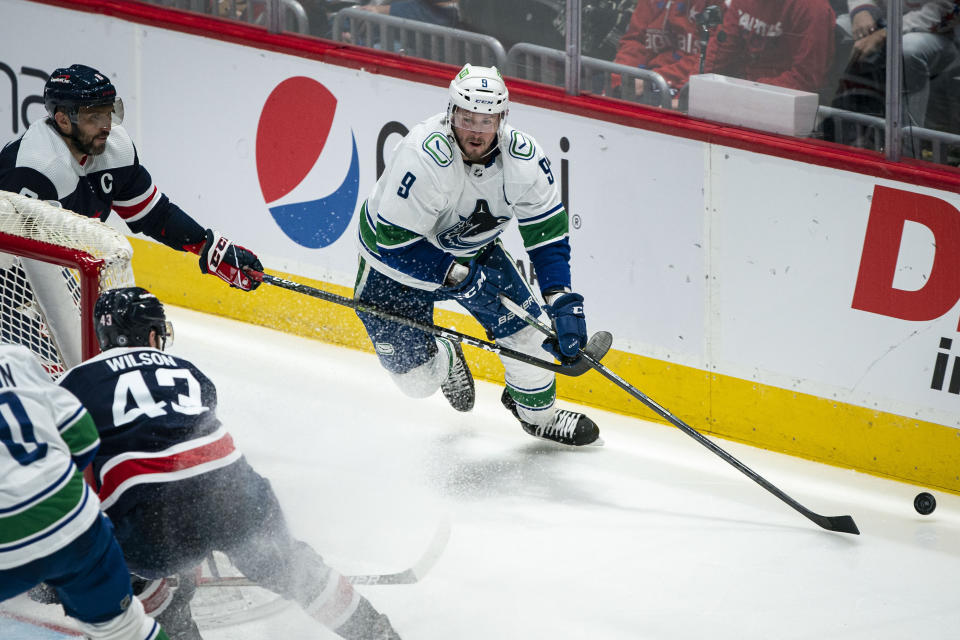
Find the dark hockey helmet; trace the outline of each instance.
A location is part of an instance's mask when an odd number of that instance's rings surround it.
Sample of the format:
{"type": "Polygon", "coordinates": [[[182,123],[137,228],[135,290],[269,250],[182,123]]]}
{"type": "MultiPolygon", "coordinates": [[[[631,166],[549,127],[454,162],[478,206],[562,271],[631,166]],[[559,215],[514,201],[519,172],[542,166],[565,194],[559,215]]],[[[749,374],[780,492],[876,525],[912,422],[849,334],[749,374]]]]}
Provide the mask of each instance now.
{"type": "Polygon", "coordinates": [[[96,106],[113,105],[116,122],[122,120],[122,101],[118,98],[116,88],[107,77],[91,67],[75,63],[69,67],[56,69],[45,84],[43,97],[46,110],[52,118],[59,108],[67,113],[71,120],[75,122],[80,108],[96,106]]]}
{"type": "Polygon", "coordinates": [[[170,338],[172,342],[172,327],[166,319],[162,303],[151,293],[140,287],[127,287],[107,291],[100,295],[94,307],[95,330],[101,350],[105,350],[115,347],[126,347],[149,346],[149,335],[151,330],[156,330],[162,350],[170,338]]]}

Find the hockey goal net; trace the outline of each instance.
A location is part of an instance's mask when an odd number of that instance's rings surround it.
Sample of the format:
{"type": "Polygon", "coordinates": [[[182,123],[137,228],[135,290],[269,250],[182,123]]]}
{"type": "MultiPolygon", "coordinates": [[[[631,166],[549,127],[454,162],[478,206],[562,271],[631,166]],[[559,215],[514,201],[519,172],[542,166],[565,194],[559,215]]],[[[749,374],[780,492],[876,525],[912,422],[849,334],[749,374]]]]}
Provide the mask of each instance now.
{"type": "Polygon", "coordinates": [[[99,352],[93,324],[93,307],[101,291],[135,284],[131,263],[132,249],[127,239],[120,233],[96,219],[88,218],[50,204],[13,193],[0,191],[0,342],[25,345],[34,352],[52,378],[56,378],[68,368],[99,352]]]}

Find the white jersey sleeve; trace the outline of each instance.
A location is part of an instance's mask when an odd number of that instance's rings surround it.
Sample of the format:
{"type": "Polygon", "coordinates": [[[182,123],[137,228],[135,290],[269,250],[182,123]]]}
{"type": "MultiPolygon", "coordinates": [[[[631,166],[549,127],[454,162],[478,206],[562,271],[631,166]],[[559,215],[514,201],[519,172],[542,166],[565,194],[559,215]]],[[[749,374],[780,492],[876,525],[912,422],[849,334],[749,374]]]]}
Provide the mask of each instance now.
{"type": "Polygon", "coordinates": [[[528,252],[547,245],[565,240],[568,236],[568,226],[567,213],[561,201],[559,187],[549,160],[533,137],[521,131],[508,127],[504,137],[505,169],[505,191],[513,200],[513,207],[525,248],[528,252]]]}
{"type": "Polygon", "coordinates": [[[84,408],[71,393],[54,385],[28,348],[15,345],[1,345],[0,350],[0,569],[18,566],[49,554],[63,547],[88,528],[99,514],[99,503],[74,462],[74,457],[92,453],[99,442],[95,426],[84,408]]]}

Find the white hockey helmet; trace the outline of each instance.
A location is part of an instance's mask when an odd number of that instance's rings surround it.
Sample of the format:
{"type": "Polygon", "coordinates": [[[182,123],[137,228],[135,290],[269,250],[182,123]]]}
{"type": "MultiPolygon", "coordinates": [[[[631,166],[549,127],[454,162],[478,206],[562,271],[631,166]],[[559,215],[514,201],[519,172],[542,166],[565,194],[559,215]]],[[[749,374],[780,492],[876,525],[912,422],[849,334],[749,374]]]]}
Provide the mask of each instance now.
{"type": "Polygon", "coordinates": [[[447,112],[447,124],[452,127],[455,108],[468,112],[480,114],[499,114],[498,136],[502,133],[509,106],[509,93],[500,71],[495,67],[473,66],[467,62],[449,84],[449,100],[447,112]]]}

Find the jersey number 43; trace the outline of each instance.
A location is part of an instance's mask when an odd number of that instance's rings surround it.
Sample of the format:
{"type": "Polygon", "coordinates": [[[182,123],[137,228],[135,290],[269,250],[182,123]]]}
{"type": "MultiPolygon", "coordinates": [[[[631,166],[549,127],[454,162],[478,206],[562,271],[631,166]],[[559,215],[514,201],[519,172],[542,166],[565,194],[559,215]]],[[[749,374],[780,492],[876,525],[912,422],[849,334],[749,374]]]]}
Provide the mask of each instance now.
{"type": "Polygon", "coordinates": [[[177,394],[176,399],[169,402],[155,399],[142,372],[138,370],[127,372],[118,377],[113,400],[113,421],[115,426],[121,426],[131,422],[143,415],[154,418],[166,415],[168,408],[180,414],[197,415],[209,409],[202,404],[200,384],[188,369],[157,368],[154,372],[155,384],[162,389],[175,387],[178,381],[186,382],[187,394],[177,394]]]}

